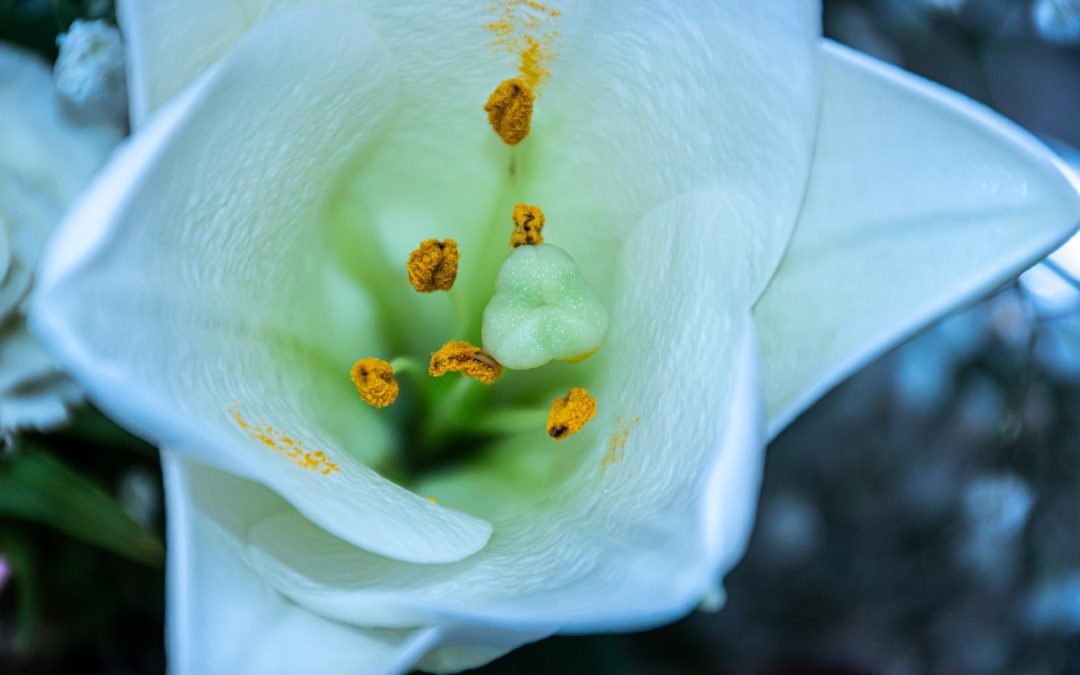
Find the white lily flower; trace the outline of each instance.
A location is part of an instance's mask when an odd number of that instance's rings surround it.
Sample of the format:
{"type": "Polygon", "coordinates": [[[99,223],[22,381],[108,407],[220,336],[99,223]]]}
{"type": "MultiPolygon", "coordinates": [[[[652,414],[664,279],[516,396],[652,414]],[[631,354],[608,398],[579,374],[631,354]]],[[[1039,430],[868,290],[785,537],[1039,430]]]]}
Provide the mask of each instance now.
{"type": "Polygon", "coordinates": [[[169,650],[173,673],[397,672],[411,665],[450,671],[486,662],[514,646],[552,633],[639,629],[669,621],[692,609],[739,559],[751,527],[768,424],[773,433],[847,373],[945,310],[1010,278],[1064,239],[1080,218],[1080,198],[1054,157],[1022,131],[967,99],[820,39],[816,3],[780,0],[745,3],[470,3],[135,0],[119,5],[130,49],[130,88],[137,133],[66,219],[46,262],[35,325],[101,408],[165,449],[169,518],[169,650]],[[461,250],[460,310],[473,325],[492,291],[484,282],[506,257],[507,216],[517,201],[544,205],[548,238],[574,258],[611,315],[604,346],[588,361],[517,373],[492,386],[491,407],[547,404],[554,392],[587,385],[600,411],[579,433],[555,446],[540,427],[506,425],[468,461],[416,477],[406,490],[375,470],[395,465],[417,421],[360,405],[346,375],[357,356],[429,353],[457,335],[452,303],[408,288],[403,263],[421,239],[453,236],[461,250]],[[538,63],[545,77],[527,139],[511,148],[491,132],[480,106],[496,84],[538,63]]]}
{"type": "Polygon", "coordinates": [[[50,69],[34,55],[0,43],[0,433],[4,436],[26,428],[48,429],[65,421],[69,407],[81,399],[80,392],[29,334],[25,317],[36,264],[49,234],[67,206],[120,139],[120,130],[109,123],[89,123],[68,117],[60,102],[50,69]]]}

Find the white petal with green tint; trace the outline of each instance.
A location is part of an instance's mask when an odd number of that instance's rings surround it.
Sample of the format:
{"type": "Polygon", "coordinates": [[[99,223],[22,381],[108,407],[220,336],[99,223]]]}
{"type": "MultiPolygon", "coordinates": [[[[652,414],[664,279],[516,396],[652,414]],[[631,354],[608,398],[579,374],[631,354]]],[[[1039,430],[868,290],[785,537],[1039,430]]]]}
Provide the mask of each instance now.
{"type": "Polygon", "coordinates": [[[479,519],[434,505],[380,477],[372,468],[392,442],[385,418],[359,404],[346,373],[358,349],[378,354],[381,339],[368,297],[333,260],[324,209],[344,164],[367,151],[387,125],[397,97],[388,56],[357,14],[339,10],[307,8],[277,15],[259,24],[210,75],[144,127],[67,217],[44,269],[37,327],[106,411],[147,437],[272,486],[315,521],[356,544],[384,554],[420,562],[457,560],[485,544],[491,527],[479,519]]]}
{"type": "Polygon", "coordinates": [[[719,217],[712,225],[723,229],[729,246],[739,251],[751,275],[746,279],[755,298],[770,278],[794,227],[809,170],[818,110],[820,4],[785,0],[726,2],[699,0],[636,2],[610,0],[572,7],[557,44],[559,51],[551,78],[537,99],[532,134],[520,147],[519,174],[524,185],[518,200],[541,205],[546,215],[545,240],[569,251],[607,301],[614,257],[599,255],[587,260],[582,252],[615,250],[627,232],[641,225],[644,214],[659,204],[691,191],[711,191],[719,217]]]}
{"type": "Polygon", "coordinates": [[[267,510],[280,509],[285,503],[264,487],[166,454],[164,461],[169,536],[183,545],[168,547],[168,605],[167,609],[169,669],[174,675],[260,675],[266,673],[318,673],[328,675],[351,675],[357,673],[396,673],[406,671],[440,640],[439,628],[392,630],[360,629],[318,617],[288,601],[259,578],[242,560],[240,549],[246,529],[267,510]],[[225,508],[209,513],[205,505],[211,496],[228,504],[225,508]]]}
{"type": "Polygon", "coordinates": [[[753,310],[761,342],[770,428],[774,434],[844,376],[953,305],[975,299],[1022,271],[1061,243],[1080,222],[1078,188],[1050,152],[1010,122],[958,94],[838,45],[826,42],[822,118],[807,197],[795,234],[775,277],[753,310]]]}

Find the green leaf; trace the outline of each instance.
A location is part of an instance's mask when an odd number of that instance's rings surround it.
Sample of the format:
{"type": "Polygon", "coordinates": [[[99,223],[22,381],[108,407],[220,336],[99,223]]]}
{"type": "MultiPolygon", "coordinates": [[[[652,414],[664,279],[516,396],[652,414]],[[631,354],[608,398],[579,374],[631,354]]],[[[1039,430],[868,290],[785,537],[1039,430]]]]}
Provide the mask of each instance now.
{"type": "Polygon", "coordinates": [[[158,566],[163,562],[164,547],[159,539],[129,517],[109,493],[48,453],[30,448],[0,463],[0,515],[26,519],[53,527],[75,538],[100,547],[141,563],[158,566]]]}

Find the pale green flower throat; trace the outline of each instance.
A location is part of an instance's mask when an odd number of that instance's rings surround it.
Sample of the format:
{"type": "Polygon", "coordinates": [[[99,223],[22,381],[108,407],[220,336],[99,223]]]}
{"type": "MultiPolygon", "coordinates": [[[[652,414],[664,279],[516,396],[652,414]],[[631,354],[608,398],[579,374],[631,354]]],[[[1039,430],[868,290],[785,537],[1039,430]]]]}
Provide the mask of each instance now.
{"type": "MultiPolygon", "coordinates": [[[[444,443],[459,415],[477,414],[468,407],[470,380],[496,387],[504,369],[523,370],[536,369],[554,360],[577,363],[593,355],[602,345],[610,319],[597,291],[591,286],[573,258],[564,250],[543,240],[544,214],[538,205],[517,204],[507,218],[510,252],[502,263],[495,279],[495,291],[483,312],[481,328],[482,348],[461,340],[451,340],[429,356],[426,377],[420,361],[405,355],[383,359],[368,354],[356,361],[349,372],[363,402],[378,409],[393,405],[403,388],[413,387],[439,393],[430,402],[431,417],[423,426],[422,441],[427,445],[444,443]],[[439,378],[450,373],[456,373],[462,379],[451,388],[433,388],[424,384],[427,377],[439,378]],[[402,385],[396,375],[409,373],[410,379],[402,385]]],[[[461,252],[453,239],[427,239],[411,253],[405,266],[408,281],[418,293],[457,293],[453,288],[460,263],[469,264],[468,252],[461,252]]],[[[519,78],[500,83],[484,106],[491,126],[507,145],[516,146],[529,134],[535,96],[529,86],[519,78]]],[[[556,398],[547,412],[547,432],[554,440],[563,440],[580,430],[596,413],[598,403],[583,387],[573,387],[565,397],[556,398]]],[[[465,303],[455,302],[460,312],[465,303]]]]}

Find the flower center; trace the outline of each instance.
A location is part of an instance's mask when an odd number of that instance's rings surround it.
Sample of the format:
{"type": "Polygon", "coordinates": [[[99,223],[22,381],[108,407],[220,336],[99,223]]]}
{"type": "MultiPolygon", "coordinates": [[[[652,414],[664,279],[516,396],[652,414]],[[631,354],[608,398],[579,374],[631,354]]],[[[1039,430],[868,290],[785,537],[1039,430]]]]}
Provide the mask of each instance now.
{"type": "MultiPolygon", "coordinates": [[[[405,423],[406,434],[412,436],[406,446],[422,454],[407,459],[407,475],[459,457],[462,448],[476,448],[483,435],[524,431],[544,424],[544,409],[512,408],[508,411],[491,402],[506,398],[491,395],[482,384],[496,388],[505,368],[530,371],[554,359],[578,364],[601,348],[609,317],[600,299],[569,254],[553,245],[541,243],[540,230],[545,218],[539,207],[517,204],[512,218],[515,228],[510,238],[513,249],[502,263],[495,284],[496,291],[482,314],[483,348],[462,340],[450,340],[431,355],[425,377],[418,359],[403,356],[389,361],[368,355],[356,360],[349,373],[363,403],[375,408],[387,408],[396,402],[401,392],[412,390],[411,403],[416,421],[405,423]],[[458,373],[460,379],[448,386],[438,385],[435,379],[458,373]],[[413,375],[402,386],[394,376],[400,372],[413,375]]],[[[428,239],[412,252],[406,265],[408,280],[417,292],[426,294],[441,291],[453,296],[458,265],[462,257],[454,240],[428,239]]],[[[572,387],[566,396],[554,399],[546,413],[548,435],[561,441],[580,431],[595,415],[598,402],[582,387],[572,387]]]]}
{"type": "MultiPolygon", "coordinates": [[[[498,267],[494,293],[484,310],[481,323],[482,347],[459,339],[449,341],[431,355],[426,375],[416,365],[423,359],[404,356],[389,361],[367,354],[354,363],[349,373],[362,401],[375,408],[389,408],[403,392],[411,401],[407,405],[415,419],[404,424],[407,444],[406,475],[453,459],[465,448],[479,447],[478,438],[545,427],[551,439],[563,440],[580,431],[596,414],[598,402],[584,387],[573,386],[566,396],[555,398],[547,409],[505,406],[514,397],[497,394],[504,367],[513,370],[537,369],[554,359],[576,364],[600,349],[608,326],[607,310],[571,255],[544,240],[542,231],[546,218],[539,206],[517,203],[511,215],[510,252],[498,267]],[[412,376],[399,384],[394,374],[410,370],[412,376]],[[442,385],[438,381],[450,374],[453,384],[442,385]]],[[[454,239],[426,239],[411,253],[405,266],[409,283],[419,293],[447,292],[460,315],[469,311],[454,285],[461,265],[468,267],[485,261],[469,259],[469,251],[461,251],[454,239]]],[[[501,82],[484,107],[493,130],[507,145],[516,146],[529,134],[535,98],[530,87],[518,78],[501,82]]],[[[459,316],[458,328],[471,324],[471,316],[459,316]]]]}

